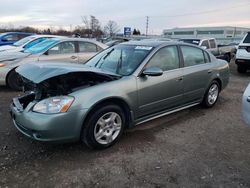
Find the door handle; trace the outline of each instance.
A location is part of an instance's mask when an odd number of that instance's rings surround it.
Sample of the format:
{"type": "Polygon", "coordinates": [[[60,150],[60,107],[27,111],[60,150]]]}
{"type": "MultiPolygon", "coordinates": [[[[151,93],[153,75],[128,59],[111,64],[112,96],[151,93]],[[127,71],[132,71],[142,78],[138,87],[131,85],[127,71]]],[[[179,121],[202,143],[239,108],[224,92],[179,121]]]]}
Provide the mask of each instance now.
{"type": "Polygon", "coordinates": [[[183,77],[180,77],[175,80],[177,81],[182,81],[183,79],[183,77]]]}
{"type": "Polygon", "coordinates": [[[78,57],[76,56],[71,56],[71,59],[76,59],[78,57]]]}
{"type": "Polygon", "coordinates": [[[208,74],[212,73],[212,70],[208,70],[208,74]]]}

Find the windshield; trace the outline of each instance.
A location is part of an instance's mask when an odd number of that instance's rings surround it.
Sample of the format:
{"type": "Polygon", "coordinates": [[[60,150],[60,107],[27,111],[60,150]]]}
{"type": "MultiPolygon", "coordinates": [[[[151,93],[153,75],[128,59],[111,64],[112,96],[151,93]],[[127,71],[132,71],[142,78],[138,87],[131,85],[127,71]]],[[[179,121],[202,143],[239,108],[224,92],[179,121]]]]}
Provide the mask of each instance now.
{"type": "Polygon", "coordinates": [[[199,45],[200,41],[199,39],[181,39],[178,41],[188,43],[190,44],[199,45]]]}
{"type": "Polygon", "coordinates": [[[27,36],[29,37],[26,37],[14,43],[13,46],[18,46],[16,47],[21,46],[34,39],[36,37],[32,36],[27,36]]]}
{"type": "Polygon", "coordinates": [[[86,64],[92,67],[95,67],[104,70],[109,71],[113,73],[125,76],[127,75],[131,75],[137,68],[150,52],[152,51],[153,47],[147,46],[122,45],[117,45],[119,46],[114,46],[113,48],[109,48],[98,54],[93,58],[89,60],[86,64]]]}
{"type": "Polygon", "coordinates": [[[49,49],[49,48],[55,44],[60,40],[57,39],[47,39],[43,41],[23,51],[26,53],[36,54],[39,53],[44,52],[49,49]]]}

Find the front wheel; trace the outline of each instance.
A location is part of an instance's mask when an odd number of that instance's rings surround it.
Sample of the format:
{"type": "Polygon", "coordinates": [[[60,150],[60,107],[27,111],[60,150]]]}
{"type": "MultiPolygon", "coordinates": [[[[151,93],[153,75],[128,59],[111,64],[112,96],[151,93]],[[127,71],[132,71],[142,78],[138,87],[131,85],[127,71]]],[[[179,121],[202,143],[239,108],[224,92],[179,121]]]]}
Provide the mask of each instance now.
{"type": "Polygon", "coordinates": [[[206,107],[209,108],[213,106],[214,106],[218,99],[220,90],[220,86],[218,82],[215,79],[210,85],[208,89],[205,94],[202,104],[206,107]]]}
{"type": "Polygon", "coordinates": [[[96,109],[86,121],[86,122],[83,126],[83,128],[81,136],[81,141],[85,143],[88,147],[95,149],[103,149],[108,147],[116,143],[120,138],[123,132],[125,125],[125,116],[123,111],[119,106],[111,104],[109,104],[105,106],[98,109],[96,109]]]}

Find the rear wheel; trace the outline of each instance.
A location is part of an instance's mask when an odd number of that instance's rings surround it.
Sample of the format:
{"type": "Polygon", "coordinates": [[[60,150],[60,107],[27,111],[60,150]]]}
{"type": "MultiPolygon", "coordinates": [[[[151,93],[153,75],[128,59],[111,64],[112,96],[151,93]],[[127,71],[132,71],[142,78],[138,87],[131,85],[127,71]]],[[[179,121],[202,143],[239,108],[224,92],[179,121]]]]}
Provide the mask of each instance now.
{"type": "Polygon", "coordinates": [[[237,71],[240,73],[246,73],[247,70],[246,67],[242,66],[243,65],[238,65],[237,67],[237,71]]]}
{"type": "Polygon", "coordinates": [[[229,64],[231,60],[231,55],[230,54],[226,54],[225,53],[224,58],[229,64]]]}
{"type": "Polygon", "coordinates": [[[210,85],[204,97],[203,102],[202,101],[203,106],[210,108],[210,107],[214,106],[218,99],[220,90],[220,86],[218,82],[215,79],[210,85]]]}
{"type": "Polygon", "coordinates": [[[81,136],[81,141],[85,143],[88,147],[95,149],[103,149],[108,147],[116,143],[120,138],[123,132],[125,125],[125,117],[124,113],[120,107],[116,105],[110,104],[107,105],[96,110],[86,121],[86,122],[83,126],[83,130],[81,136]]]}
{"type": "Polygon", "coordinates": [[[22,90],[23,83],[21,78],[15,70],[12,70],[9,74],[7,78],[7,83],[10,88],[14,90],[18,91],[22,90]]]}

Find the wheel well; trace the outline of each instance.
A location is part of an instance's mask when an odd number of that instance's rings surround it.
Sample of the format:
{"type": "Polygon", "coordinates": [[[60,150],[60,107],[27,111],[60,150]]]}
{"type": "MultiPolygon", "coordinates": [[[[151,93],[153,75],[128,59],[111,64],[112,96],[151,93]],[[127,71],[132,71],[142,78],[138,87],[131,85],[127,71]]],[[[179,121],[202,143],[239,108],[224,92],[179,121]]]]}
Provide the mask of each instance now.
{"type": "Polygon", "coordinates": [[[105,105],[110,104],[118,105],[123,111],[125,115],[125,119],[126,123],[125,128],[129,128],[132,121],[132,119],[129,105],[123,100],[118,98],[110,98],[99,102],[93,106],[87,114],[87,115],[84,121],[86,121],[91,115],[95,109],[101,108],[101,107],[105,105]]]}
{"type": "Polygon", "coordinates": [[[219,88],[221,91],[222,85],[222,83],[220,79],[219,78],[215,78],[217,79],[213,79],[219,83],[219,88]]]}
{"type": "Polygon", "coordinates": [[[10,70],[7,74],[5,79],[6,85],[7,86],[9,87],[8,78],[11,72],[14,71],[16,71],[14,70],[18,67],[14,67],[14,68],[10,70]]]}

